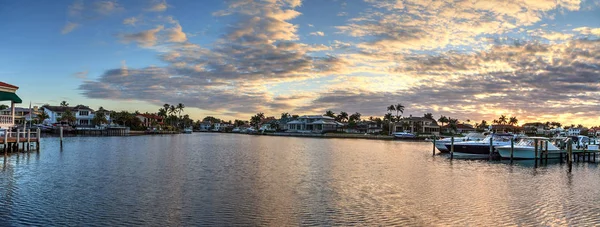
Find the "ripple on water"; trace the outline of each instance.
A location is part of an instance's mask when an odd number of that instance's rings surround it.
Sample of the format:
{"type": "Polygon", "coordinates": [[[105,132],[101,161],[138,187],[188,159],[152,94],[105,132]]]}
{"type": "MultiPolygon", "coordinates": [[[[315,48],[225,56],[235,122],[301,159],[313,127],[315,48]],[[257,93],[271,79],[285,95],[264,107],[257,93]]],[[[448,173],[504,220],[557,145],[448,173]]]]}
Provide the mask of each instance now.
{"type": "Polygon", "coordinates": [[[10,155],[0,163],[0,225],[64,226],[69,225],[102,226],[127,225],[144,226],[219,225],[273,225],[277,226],[300,225],[314,226],[335,225],[483,226],[596,225],[600,222],[600,186],[600,175],[596,164],[575,164],[572,175],[567,174],[565,165],[555,164],[534,168],[528,161],[514,164],[480,161],[449,160],[442,156],[431,156],[431,144],[414,142],[273,137],[226,134],[198,133],[189,135],[123,137],[95,137],[67,138],[61,152],[56,138],[44,138],[42,151],[37,155],[10,155]]]}

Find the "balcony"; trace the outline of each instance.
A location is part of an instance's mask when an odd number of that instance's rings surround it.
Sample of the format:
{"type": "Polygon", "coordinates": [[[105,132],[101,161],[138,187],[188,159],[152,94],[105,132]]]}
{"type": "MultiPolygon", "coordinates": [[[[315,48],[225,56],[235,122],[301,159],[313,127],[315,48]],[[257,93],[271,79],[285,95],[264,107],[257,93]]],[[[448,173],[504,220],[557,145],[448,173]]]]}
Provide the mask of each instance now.
{"type": "Polygon", "coordinates": [[[10,115],[0,115],[0,128],[5,128],[12,127],[14,124],[14,120],[12,116],[10,115]]]}

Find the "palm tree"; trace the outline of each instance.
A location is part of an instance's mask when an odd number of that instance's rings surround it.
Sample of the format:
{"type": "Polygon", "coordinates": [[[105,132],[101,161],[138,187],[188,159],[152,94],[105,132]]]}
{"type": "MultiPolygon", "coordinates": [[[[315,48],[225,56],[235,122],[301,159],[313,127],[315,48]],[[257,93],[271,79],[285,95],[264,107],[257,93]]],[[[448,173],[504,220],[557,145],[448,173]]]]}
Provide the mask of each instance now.
{"type": "Polygon", "coordinates": [[[340,122],[344,122],[342,121],[347,120],[349,119],[349,117],[348,113],[347,113],[343,111],[341,112],[339,112],[341,113],[337,116],[340,122]]]}
{"type": "Polygon", "coordinates": [[[396,110],[394,105],[391,105],[387,107],[387,111],[390,112],[395,111],[396,110]]]}
{"type": "Polygon", "coordinates": [[[324,116],[328,116],[334,118],[336,117],[334,112],[330,110],[328,110],[324,115],[324,116]]]}
{"type": "Polygon", "coordinates": [[[401,112],[399,113],[403,113],[405,107],[401,104],[399,103],[395,106],[395,110],[397,114],[396,115],[397,118],[399,115],[398,113],[401,112]]]}
{"type": "Polygon", "coordinates": [[[8,108],[8,105],[2,104],[0,104],[0,110],[3,110],[8,108]]]}
{"type": "Polygon", "coordinates": [[[290,114],[286,112],[285,112],[281,114],[281,119],[286,119],[290,117],[290,114]]]}
{"type": "Polygon", "coordinates": [[[438,120],[442,125],[443,127],[444,125],[444,123],[448,123],[449,121],[449,119],[445,116],[441,115],[439,119],[438,120]]]}
{"type": "Polygon", "coordinates": [[[432,113],[425,113],[424,115],[424,119],[425,118],[429,119],[434,120],[433,115],[432,113]]]}
{"type": "Polygon", "coordinates": [[[509,122],[510,125],[517,125],[518,123],[518,119],[515,117],[510,117],[509,122]]]}
{"type": "Polygon", "coordinates": [[[69,104],[65,101],[63,100],[60,104],[61,107],[68,107],[69,104]]]}
{"type": "Polygon", "coordinates": [[[93,119],[92,118],[92,122],[94,125],[98,125],[107,124],[108,122],[108,120],[107,120],[104,112],[100,111],[97,111],[95,115],[93,119]]]}
{"type": "Polygon", "coordinates": [[[178,110],[179,115],[182,113],[185,107],[186,106],[182,103],[179,103],[176,107],[178,110]]]}
{"type": "Polygon", "coordinates": [[[44,111],[41,112],[41,113],[37,115],[37,117],[40,122],[41,123],[43,124],[45,120],[49,118],[48,114],[44,111]]]}
{"type": "Polygon", "coordinates": [[[498,120],[500,121],[497,121],[501,124],[505,124],[509,121],[507,121],[507,117],[505,115],[501,115],[498,120]]]}
{"type": "Polygon", "coordinates": [[[391,122],[392,122],[393,118],[394,119],[392,114],[391,113],[387,113],[386,115],[385,113],[384,119],[386,119],[391,122]]]}

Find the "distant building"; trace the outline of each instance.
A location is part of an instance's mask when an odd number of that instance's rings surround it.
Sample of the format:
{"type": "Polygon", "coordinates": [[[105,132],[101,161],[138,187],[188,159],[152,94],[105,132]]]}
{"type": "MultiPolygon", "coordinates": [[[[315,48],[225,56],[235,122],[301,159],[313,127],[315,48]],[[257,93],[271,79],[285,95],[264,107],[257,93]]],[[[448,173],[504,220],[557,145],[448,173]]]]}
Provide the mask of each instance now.
{"type": "MultiPolygon", "coordinates": [[[[36,105],[34,108],[30,109],[29,108],[17,107],[14,108],[15,112],[14,117],[14,124],[15,124],[19,125],[31,120],[37,118],[37,112],[38,108],[36,105]]],[[[10,108],[6,108],[8,109],[0,110],[0,115],[4,115],[5,116],[11,115],[12,110],[10,108]]]]}
{"type": "Polygon", "coordinates": [[[520,127],[512,125],[508,125],[502,124],[500,125],[491,125],[491,132],[497,133],[506,132],[504,133],[510,132],[517,133],[522,131],[523,129],[520,127]]]}
{"type": "Polygon", "coordinates": [[[547,134],[547,129],[545,124],[540,122],[534,122],[532,123],[526,123],[522,125],[523,130],[525,134],[536,134],[538,135],[547,134]]]}
{"type": "Polygon", "coordinates": [[[572,128],[574,127],[567,129],[567,136],[576,136],[580,135],[580,134],[582,130],[581,128],[572,128]]]}
{"type": "Polygon", "coordinates": [[[332,118],[327,116],[315,115],[306,115],[299,117],[295,120],[291,121],[287,123],[287,128],[288,128],[287,132],[300,132],[321,133],[333,131],[336,131],[338,127],[343,125],[341,123],[337,122],[332,118]]]}
{"type": "Polygon", "coordinates": [[[451,125],[449,124],[441,127],[441,131],[445,133],[452,133],[465,134],[475,132],[476,130],[472,125],[468,124],[456,124],[456,130],[453,130],[451,125]]]}
{"type": "MultiPolygon", "coordinates": [[[[67,110],[74,114],[76,121],[72,123],[76,125],[88,126],[92,125],[92,120],[95,114],[94,110],[88,107],[89,106],[79,105],[74,107],[52,106],[46,105],[39,108],[43,111],[50,117],[44,121],[52,124],[60,122],[58,121],[67,110]]],[[[107,115],[107,120],[109,119],[107,115]]]]}
{"type": "Polygon", "coordinates": [[[162,125],[163,123],[163,118],[157,115],[153,114],[137,114],[136,117],[141,121],[143,126],[148,128],[152,127],[156,125],[162,125]]]}
{"type": "Polygon", "coordinates": [[[210,121],[204,121],[200,123],[199,130],[202,131],[210,131],[212,126],[212,122],[210,121]]]}
{"type": "Polygon", "coordinates": [[[440,131],[440,127],[435,120],[427,118],[421,117],[414,117],[411,115],[410,117],[402,118],[398,122],[394,122],[393,133],[398,132],[405,132],[414,133],[439,135],[440,131]]]}

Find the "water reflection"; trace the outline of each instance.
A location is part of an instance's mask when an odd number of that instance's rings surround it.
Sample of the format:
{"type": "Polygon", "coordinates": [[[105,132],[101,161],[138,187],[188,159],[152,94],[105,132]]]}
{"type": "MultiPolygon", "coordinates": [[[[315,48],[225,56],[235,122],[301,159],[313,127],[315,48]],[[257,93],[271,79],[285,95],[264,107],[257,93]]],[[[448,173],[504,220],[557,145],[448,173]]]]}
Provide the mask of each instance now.
{"type": "Polygon", "coordinates": [[[441,155],[431,156],[431,143],[390,141],[296,138],[222,134],[180,135],[128,137],[97,137],[66,138],[62,151],[57,138],[43,138],[41,152],[4,156],[0,176],[0,226],[15,225],[231,225],[473,225],[481,226],[516,225],[591,225],[600,223],[596,213],[600,212],[600,177],[596,164],[575,163],[571,174],[567,173],[567,165],[550,161],[535,168],[533,161],[511,161],[449,160],[441,155]]]}

